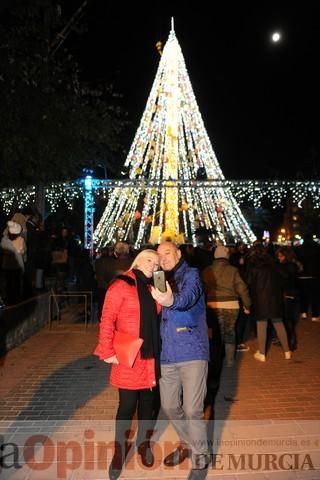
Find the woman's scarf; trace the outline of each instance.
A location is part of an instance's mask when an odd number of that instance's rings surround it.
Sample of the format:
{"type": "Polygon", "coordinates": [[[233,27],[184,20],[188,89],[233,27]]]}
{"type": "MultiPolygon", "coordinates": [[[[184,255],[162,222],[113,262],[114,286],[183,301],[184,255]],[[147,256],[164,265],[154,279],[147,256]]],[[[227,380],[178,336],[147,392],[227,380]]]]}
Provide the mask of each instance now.
{"type": "Polygon", "coordinates": [[[148,287],[151,282],[151,279],[149,279],[139,270],[134,269],[133,271],[136,277],[138,294],[140,309],[140,336],[144,341],[140,350],[142,358],[155,358],[156,374],[156,378],[160,378],[160,345],[159,322],[159,318],[157,312],[156,305],[148,287]]]}

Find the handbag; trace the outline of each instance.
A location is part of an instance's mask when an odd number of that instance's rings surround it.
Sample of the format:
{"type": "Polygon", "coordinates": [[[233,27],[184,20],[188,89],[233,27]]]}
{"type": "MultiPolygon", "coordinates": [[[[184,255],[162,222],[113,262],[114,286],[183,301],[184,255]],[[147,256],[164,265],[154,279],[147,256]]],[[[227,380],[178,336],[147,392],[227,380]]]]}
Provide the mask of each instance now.
{"type": "Polygon", "coordinates": [[[130,334],[115,330],[114,334],[113,343],[113,347],[120,365],[126,366],[132,368],[134,362],[144,340],[141,338],[135,338],[130,334]]]}
{"type": "Polygon", "coordinates": [[[63,264],[67,263],[68,259],[68,250],[66,249],[62,249],[64,250],[53,250],[52,253],[52,263],[55,264],[63,264]]]}

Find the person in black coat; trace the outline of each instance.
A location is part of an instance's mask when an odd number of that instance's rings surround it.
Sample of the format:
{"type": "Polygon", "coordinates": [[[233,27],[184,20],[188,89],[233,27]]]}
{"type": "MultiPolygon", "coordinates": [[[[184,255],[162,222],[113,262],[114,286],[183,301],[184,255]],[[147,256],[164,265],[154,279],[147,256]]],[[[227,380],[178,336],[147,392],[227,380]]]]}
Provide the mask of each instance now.
{"type": "Polygon", "coordinates": [[[259,361],[266,362],[266,346],[267,328],[268,320],[271,321],[284,351],[285,359],[291,359],[286,331],[282,320],[283,316],[284,306],[282,279],[275,260],[267,253],[262,245],[258,244],[253,247],[251,254],[248,259],[247,282],[252,302],[251,311],[252,316],[257,323],[257,331],[259,350],[254,354],[254,358],[259,361]]]}
{"type": "Polygon", "coordinates": [[[300,278],[301,291],[302,297],[301,301],[303,309],[304,317],[306,317],[310,306],[312,321],[320,322],[320,244],[314,241],[311,234],[307,233],[304,238],[304,243],[296,248],[296,253],[298,260],[302,263],[303,269],[302,275],[300,278]]]}
{"type": "Polygon", "coordinates": [[[279,262],[278,266],[283,280],[284,311],[284,322],[288,337],[289,346],[291,351],[296,350],[297,346],[297,341],[295,327],[298,321],[299,313],[299,303],[298,286],[297,282],[299,271],[299,262],[297,262],[294,252],[291,247],[281,247],[276,250],[276,256],[279,262]]]}

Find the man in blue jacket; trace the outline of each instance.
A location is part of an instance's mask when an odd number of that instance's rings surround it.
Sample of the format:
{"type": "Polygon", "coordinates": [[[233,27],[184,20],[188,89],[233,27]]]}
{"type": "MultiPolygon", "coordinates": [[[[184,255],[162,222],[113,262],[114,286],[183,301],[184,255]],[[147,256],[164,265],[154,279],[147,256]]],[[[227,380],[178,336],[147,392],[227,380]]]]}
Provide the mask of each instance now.
{"type": "Polygon", "coordinates": [[[153,296],[163,307],[160,331],[162,343],[161,358],[161,374],[160,385],[161,405],[164,411],[173,424],[181,440],[181,445],[163,460],[166,466],[174,466],[179,464],[189,455],[188,444],[192,449],[192,468],[187,480],[199,480],[205,478],[209,461],[206,428],[203,418],[203,409],[205,396],[209,354],[209,350],[205,300],[203,286],[197,269],[189,267],[187,263],[181,258],[181,252],[173,242],[165,242],[160,244],[157,251],[161,268],[166,272],[167,283],[167,290],[164,294],[157,289],[152,289],[153,296]]]}

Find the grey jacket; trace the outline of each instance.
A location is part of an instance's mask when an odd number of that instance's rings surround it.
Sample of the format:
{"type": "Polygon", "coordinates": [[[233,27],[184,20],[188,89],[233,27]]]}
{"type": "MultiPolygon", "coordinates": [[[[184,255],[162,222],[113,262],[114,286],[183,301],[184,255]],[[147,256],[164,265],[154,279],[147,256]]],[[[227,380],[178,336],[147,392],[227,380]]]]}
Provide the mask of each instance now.
{"type": "Polygon", "coordinates": [[[208,302],[213,301],[228,301],[237,300],[240,298],[245,308],[249,308],[251,305],[251,301],[246,283],[242,279],[237,268],[230,265],[228,260],[224,258],[218,258],[208,267],[202,272],[202,279],[204,283],[208,302]]]}

